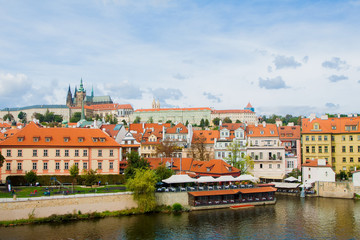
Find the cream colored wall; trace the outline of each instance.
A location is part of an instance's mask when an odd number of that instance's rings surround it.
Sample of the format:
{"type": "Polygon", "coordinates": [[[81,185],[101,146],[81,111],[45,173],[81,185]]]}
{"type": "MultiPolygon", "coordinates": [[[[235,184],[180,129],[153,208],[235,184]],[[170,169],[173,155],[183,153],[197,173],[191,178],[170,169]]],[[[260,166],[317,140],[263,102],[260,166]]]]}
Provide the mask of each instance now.
{"type": "Polygon", "coordinates": [[[179,203],[184,206],[188,206],[188,193],[186,192],[165,192],[163,193],[156,193],[155,195],[157,204],[160,205],[166,205],[171,206],[175,203],[179,203]]]}
{"type": "Polygon", "coordinates": [[[315,188],[313,188],[317,191],[317,195],[322,197],[339,198],[346,198],[350,199],[354,198],[354,191],[355,193],[354,187],[352,182],[315,182],[315,188]]]}

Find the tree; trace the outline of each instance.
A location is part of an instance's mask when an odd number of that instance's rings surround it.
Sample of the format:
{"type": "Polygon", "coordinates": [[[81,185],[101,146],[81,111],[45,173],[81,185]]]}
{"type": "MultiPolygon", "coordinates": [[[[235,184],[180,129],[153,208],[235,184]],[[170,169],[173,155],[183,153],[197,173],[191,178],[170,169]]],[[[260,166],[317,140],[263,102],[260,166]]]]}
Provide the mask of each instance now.
{"type": "Polygon", "coordinates": [[[241,121],[240,120],[236,120],[236,123],[241,123],[241,121]]]}
{"type": "Polygon", "coordinates": [[[140,123],[141,119],[139,116],[137,116],[134,121],[133,123],[140,123]]]}
{"type": "Polygon", "coordinates": [[[241,174],[244,174],[249,173],[249,170],[254,168],[254,161],[252,160],[250,156],[246,156],[243,154],[241,154],[241,145],[239,142],[235,141],[227,147],[227,150],[231,152],[231,153],[230,157],[226,157],[225,159],[227,162],[229,164],[237,168],[241,171],[241,174]]]}
{"type": "Polygon", "coordinates": [[[227,118],[224,118],[223,122],[226,123],[232,123],[232,121],[229,117],[225,117],[227,118]]]}
{"type": "Polygon", "coordinates": [[[79,121],[80,121],[81,117],[81,112],[75,112],[70,119],[70,122],[75,123],[79,121]]]}
{"type": "Polygon", "coordinates": [[[167,168],[164,164],[162,164],[155,169],[155,173],[157,178],[157,182],[161,182],[164,179],[166,179],[172,176],[174,173],[171,169],[167,168]]]}
{"type": "Polygon", "coordinates": [[[122,122],[126,127],[127,125],[127,124],[126,120],[123,119],[122,122]]]}
{"type": "Polygon", "coordinates": [[[160,144],[156,146],[156,153],[157,155],[161,155],[165,154],[166,155],[162,157],[171,157],[172,153],[179,149],[179,147],[173,142],[168,140],[164,140],[164,141],[160,143],[160,144]]]}
{"type": "Polygon", "coordinates": [[[59,123],[63,121],[63,116],[61,115],[54,115],[54,122],[59,123]]]}
{"type": "Polygon", "coordinates": [[[37,119],[38,120],[40,121],[38,122],[44,122],[44,118],[45,119],[43,114],[39,113],[36,113],[36,111],[33,115],[33,117],[37,119]]]}
{"type": "Polygon", "coordinates": [[[212,121],[215,126],[219,126],[220,121],[221,119],[217,117],[212,120],[212,121]]]}
{"type": "Polygon", "coordinates": [[[117,124],[118,122],[117,118],[111,114],[110,115],[106,115],[105,118],[105,122],[107,122],[111,124],[117,124]]]}
{"type": "Polygon", "coordinates": [[[296,168],[292,170],[288,175],[289,177],[293,177],[298,178],[300,175],[301,177],[301,171],[298,169],[296,168]]]}
{"type": "Polygon", "coordinates": [[[126,179],[130,179],[134,177],[136,169],[149,169],[150,167],[150,166],[149,162],[138,154],[138,152],[132,151],[129,153],[127,153],[127,162],[128,164],[125,170],[125,175],[126,179]]]}
{"type": "Polygon", "coordinates": [[[147,122],[149,123],[153,123],[154,121],[153,122],[153,117],[151,116],[148,120],[147,122]]]}
{"type": "Polygon", "coordinates": [[[208,149],[206,149],[206,136],[194,135],[192,141],[190,152],[192,156],[195,160],[204,161],[209,161],[210,155],[210,153],[208,149]]]}
{"type": "Polygon", "coordinates": [[[88,170],[84,170],[83,173],[83,177],[85,181],[85,185],[92,185],[98,181],[97,170],[90,169],[88,170]]]}
{"type": "Polygon", "coordinates": [[[5,158],[1,153],[0,151],[0,169],[2,167],[5,160],[5,158]]]}
{"type": "Polygon", "coordinates": [[[55,116],[54,112],[51,112],[47,109],[46,113],[44,115],[44,121],[50,123],[50,122],[54,122],[54,118],[55,116]]]}
{"type": "Polygon", "coordinates": [[[26,113],[25,113],[21,111],[20,111],[18,115],[18,117],[21,121],[22,123],[26,123],[26,113]]]}
{"type": "Polygon", "coordinates": [[[70,174],[73,178],[72,186],[73,188],[73,193],[74,191],[74,184],[78,175],[79,175],[79,169],[77,165],[74,164],[70,167],[69,172],[70,174]]]}
{"type": "Polygon", "coordinates": [[[36,172],[32,171],[28,171],[30,172],[26,172],[25,177],[25,181],[26,179],[27,183],[32,184],[36,182],[37,180],[37,176],[36,172]]]}
{"type": "Polygon", "coordinates": [[[205,126],[208,127],[209,125],[209,120],[207,118],[205,121],[205,126]]]}
{"type": "Polygon", "coordinates": [[[135,172],[134,178],[128,180],[126,185],[128,190],[132,191],[134,200],[137,201],[139,209],[144,212],[149,212],[155,209],[156,205],[155,194],[155,185],[157,181],[156,175],[154,171],[147,169],[136,169],[135,172]]]}
{"type": "Polygon", "coordinates": [[[189,121],[187,120],[185,124],[186,128],[189,124],[189,121]]]}
{"type": "Polygon", "coordinates": [[[9,114],[5,114],[3,118],[4,121],[8,121],[6,120],[10,121],[14,120],[14,116],[12,114],[8,113],[9,114]]]}
{"type": "Polygon", "coordinates": [[[198,125],[202,128],[206,127],[205,126],[205,122],[203,118],[202,118],[200,122],[200,125],[198,125]]]}

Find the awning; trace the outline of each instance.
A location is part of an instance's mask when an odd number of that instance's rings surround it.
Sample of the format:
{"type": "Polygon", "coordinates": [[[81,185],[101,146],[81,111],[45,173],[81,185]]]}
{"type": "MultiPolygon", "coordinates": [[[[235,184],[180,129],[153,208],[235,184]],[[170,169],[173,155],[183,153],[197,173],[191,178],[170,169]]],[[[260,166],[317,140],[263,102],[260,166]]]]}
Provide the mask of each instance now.
{"type": "Polygon", "coordinates": [[[296,178],[291,176],[292,177],[289,177],[285,179],[284,180],[284,181],[291,182],[296,182],[300,181],[296,178]]]}
{"type": "Polygon", "coordinates": [[[250,175],[240,175],[240,176],[235,178],[235,181],[250,181],[257,182],[259,179],[250,175]]]}
{"type": "Polygon", "coordinates": [[[251,188],[239,189],[238,191],[243,194],[256,193],[273,192],[275,192],[277,189],[273,187],[262,187],[258,188],[251,188]]]}
{"type": "Polygon", "coordinates": [[[301,183],[293,183],[277,182],[273,182],[271,183],[276,185],[274,186],[277,188],[285,188],[289,189],[298,188],[300,184],[301,183]]]}
{"type": "Polygon", "coordinates": [[[219,178],[215,179],[217,183],[218,182],[233,182],[237,180],[232,176],[228,175],[225,176],[220,176],[219,178]]]}
{"type": "Polygon", "coordinates": [[[196,180],[196,182],[201,183],[217,182],[217,180],[211,176],[202,176],[196,180]]]}
{"type": "Polygon", "coordinates": [[[173,175],[167,179],[163,180],[162,181],[168,184],[181,183],[185,183],[196,182],[196,179],[192,178],[187,175],[173,175]]]}
{"type": "Polygon", "coordinates": [[[282,175],[278,176],[280,175],[276,176],[262,176],[258,178],[263,179],[273,179],[276,180],[274,179],[278,180],[282,180],[284,176],[282,175]]]}
{"type": "Polygon", "coordinates": [[[238,193],[240,191],[238,190],[231,189],[229,190],[222,190],[204,191],[192,192],[188,192],[188,194],[196,197],[205,196],[211,196],[228,195],[234,195],[238,193]]]}

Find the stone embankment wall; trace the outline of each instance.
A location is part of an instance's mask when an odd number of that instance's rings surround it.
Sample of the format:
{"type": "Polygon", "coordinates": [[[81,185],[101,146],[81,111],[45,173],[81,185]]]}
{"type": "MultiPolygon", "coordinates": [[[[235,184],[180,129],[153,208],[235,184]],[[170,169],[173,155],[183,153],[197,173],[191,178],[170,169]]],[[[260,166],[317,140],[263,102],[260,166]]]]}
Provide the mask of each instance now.
{"type": "Polygon", "coordinates": [[[156,193],[155,195],[157,204],[160,205],[166,205],[171,206],[175,203],[179,203],[183,206],[187,206],[189,205],[188,200],[188,193],[186,192],[164,192],[162,193],[156,193]]]}
{"type": "Polygon", "coordinates": [[[83,213],[124,210],[137,207],[137,203],[133,199],[133,195],[130,193],[122,193],[114,194],[116,193],[109,195],[106,194],[89,196],[68,196],[65,198],[56,198],[42,199],[38,198],[20,199],[14,201],[0,202],[0,221],[23,219],[28,219],[30,215],[36,218],[48,217],[54,214],[62,215],[65,214],[82,212],[83,213]]]}
{"type": "Polygon", "coordinates": [[[316,182],[315,185],[315,190],[317,191],[317,195],[321,197],[339,198],[343,198],[350,199],[354,198],[354,194],[355,190],[352,182],[316,182]]]}

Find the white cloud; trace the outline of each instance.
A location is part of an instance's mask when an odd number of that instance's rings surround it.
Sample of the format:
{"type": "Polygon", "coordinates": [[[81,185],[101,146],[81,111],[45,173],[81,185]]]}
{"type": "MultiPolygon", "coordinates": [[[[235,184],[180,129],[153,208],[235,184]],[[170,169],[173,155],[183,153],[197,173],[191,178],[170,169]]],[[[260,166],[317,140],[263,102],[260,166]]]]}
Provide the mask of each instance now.
{"type": "Polygon", "coordinates": [[[345,62],[347,61],[342,60],[338,57],[334,57],[330,60],[326,61],[325,60],[322,64],[323,67],[326,68],[338,70],[347,69],[349,68],[349,65],[345,62]]]}
{"type": "Polygon", "coordinates": [[[349,78],[343,75],[332,75],[328,77],[329,81],[332,82],[336,82],[346,80],[349,78]]]}
{"type": "Polygon", "coordinates": [[[274,61],[273,61],[277,70],[279,69],[288,68],[296,68],[301,66],[302,64],[300,62],[296,61],[294,57],[293,56],[289,57],[279,55],[275,57],[274,61]]]}
{"type": "Polygon", "coordinates": [[[219,103],[221,102],[221,98],[211,93],[207,92],[203,92],[203,95],[207,97],[207,99],[211,100],[215,102],[219,103]]]}
{"type": "Polygon", "coordinates": [[[284,81],[281,76],[277,76],[279,77],[271,78],[267,78],[265,79],[259,78],[259,86],[260,88],[271,89],[282,89],[289,88],[284,81]]]}

